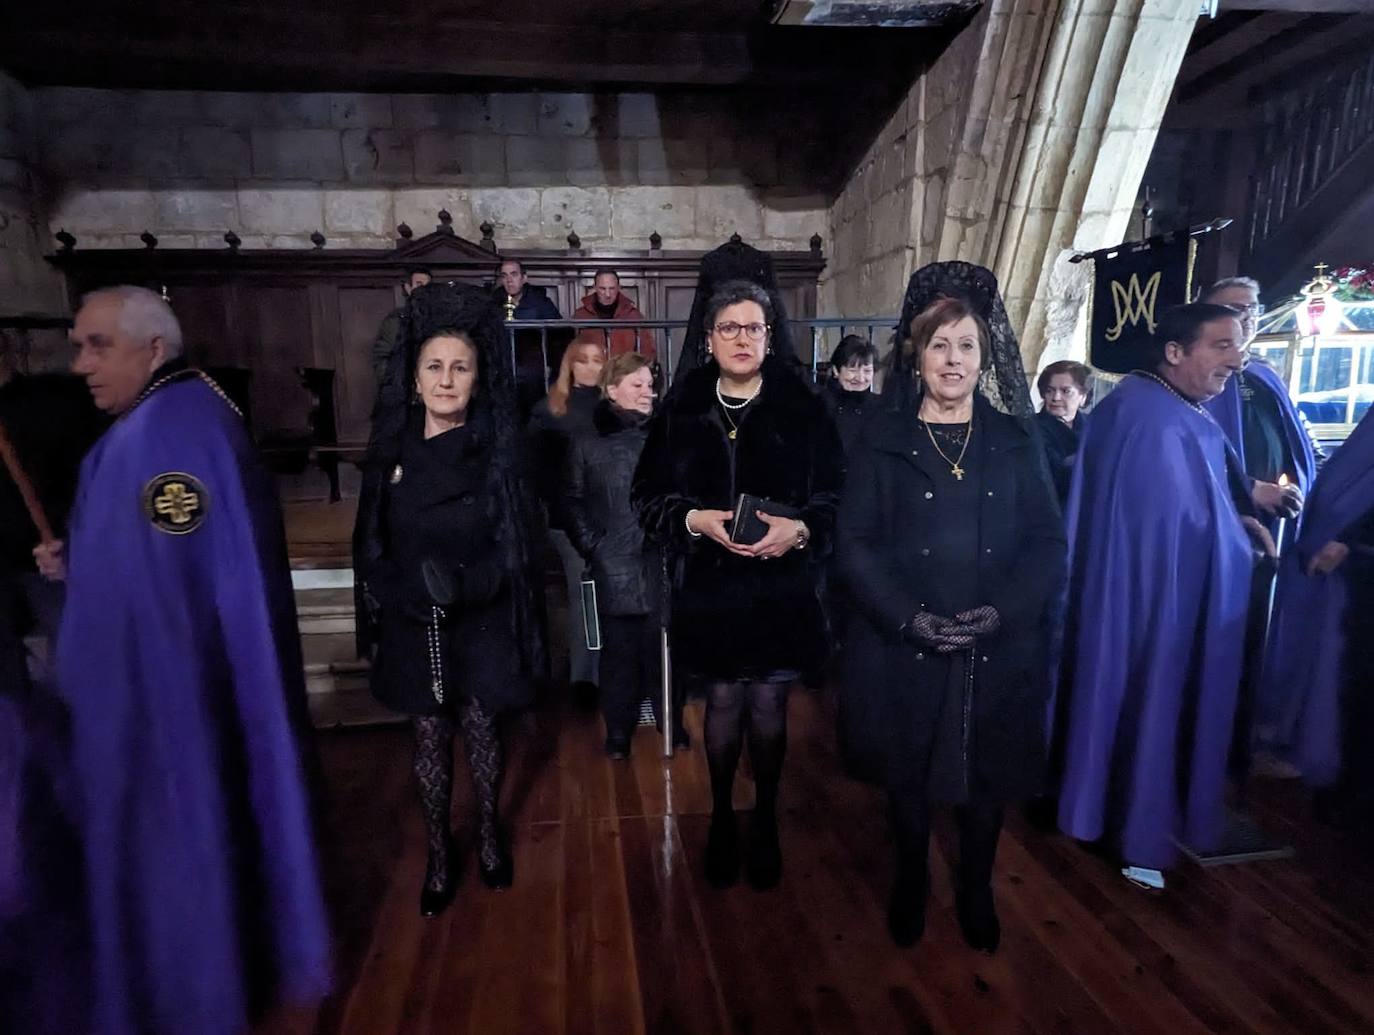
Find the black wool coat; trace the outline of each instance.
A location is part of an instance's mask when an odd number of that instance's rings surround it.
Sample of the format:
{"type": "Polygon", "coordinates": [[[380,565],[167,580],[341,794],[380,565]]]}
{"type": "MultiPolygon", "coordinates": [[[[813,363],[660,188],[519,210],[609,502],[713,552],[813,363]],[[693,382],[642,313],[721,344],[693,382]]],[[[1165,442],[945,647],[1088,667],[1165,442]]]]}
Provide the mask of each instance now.
{"type": "Polygon", "coordinates": [[[1081,410],[1071,426],[1043,409],[1035,414],[1036,425],[1040,434],[1043,451],[1061,509],[1066,508],[1072,482],[1072,476],[1086,417],[1081,410]]]}
{"type": "Polygon", "coordinates": [[[528,575],[503,569],[498,538],[502,524],[487,473],[492,461],[488,437],[470,425],[424,441],[419,421],[413,419],[403,438],[399,465],[365,472],[355,533],[355,574],[369,603],[358,612],[360,646],[377,645],[370,681],[374,697],[393,710],[412,715],[436,714],[467,698],[476,698],[492,713],[525,707],[534,695],[534,661],[541,645],[521,642],[517,629],[537,627],[514,613],[525,598],[517,582],[528,575]],[[421,571],[427,559],[446,573],[456,594],[440,633],[446,698],[442,708],[433,695],[429,635],[432,602],[421,571]]]}
{"type": "Polygon", "coordinates": [[[676,662],[698,676],[718,680],[761,678],[778,672],[815,670],[828,654],[828,627],[818,588],[819,569],[830,549],[843,472],[842,450],[835,426],[822,400],[800,376],[774,355],[765,360],[762,390],[739,421],[738,436],[732,447],[715,395],[719,369],[714,360],[682,376],[652,424],[634,477],[632,499],[646,533],[669,551],[672,580],[671,640],[676,662]],[[741,492],[798,508],[812,536],[809,546],[770,560],[735,556],[708,538],[690,538],[684,521],[691,509],[732,510],[741,492]]]}
{"type": "Polygon", "coordinates": [[[662,597],[662,552],[648,543],[631,505],[631,488],[634,471],[647,438],[647,417],[621,411],[605,400],[596,409],[593,421],[596,433],[574,441],[569,461],[564,504],[567,532],[575,548],[589,564],[596,585],[598,612],[606,616],[658,616],[662,597]]]}
{"type": "Polygon", "coordinates": [[[549,528],[566,531],[567,518],[563,510],[566,477],[572,445],[577,439],[594,433],[593,415],[601,398],[600,388],[575,386],[570,390],[566,413],[556,417],[549,409],[547,395],[536,404],[531,414],[528,426],[530,452],[535,465],[536,487],[547,511],[549,528]]]}
{"type": "Polygon", "coordinates": [[[863,445],[850,457],[847,488],[838,519],[836,569],[859,613],[849,627],[844,670],[847,705],[863,712],[850,718],[869,750],[889,753],[879,766],[891,775],[894,764],[922,771],[935,757],[963,767],[974,793],[1005,799],[1036,793],[1043,775],[1049,675],[1047,655],[1049,603],[1063,576],[1066,548],[1062,522],[1037,439],[1028,422],[1003,414],[976,396],[974,420],[979,430],[972,469],[980,480],[975,511],[951,513],[944,502],[941,480],[949,477],[912,411],[881,410],[869,424],[863,445]],[[972,655],[974,679],[969,708],[968,751],[934,751],[952,664],[963,664],[963,655],[940,655],[928,647],[903,642],[898,630],[922,609],[940,613],[945,594],[993,605],[1002,618],[999,631],[978,641],[972,655]],[[977,527],[977,555],[967,571],[968,582],[951,591],[932,580],[947,527],[969,523],[977,527]]]}

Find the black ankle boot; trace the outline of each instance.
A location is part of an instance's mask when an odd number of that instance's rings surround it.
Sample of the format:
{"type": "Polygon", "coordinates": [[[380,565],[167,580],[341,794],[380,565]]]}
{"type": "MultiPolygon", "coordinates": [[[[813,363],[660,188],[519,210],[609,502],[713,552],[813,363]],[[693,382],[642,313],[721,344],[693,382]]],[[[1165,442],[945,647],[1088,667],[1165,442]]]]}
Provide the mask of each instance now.
{"type": "Polygon", "coordinates": [[[705,858],[705,875],[708,882],[717,889],[728,887],[737,881],[739,873],[739,856],[738,833],[733,811],[713,813],[709,830],[705,858]]]}
{"type": "Polygon", "coordinates": [[[498,834],[493,844],[485,848],[479,848],[478,857],[478,865],[480,877],[484,885],[490,890],[505,890],[513,885],[513,857],[498,834]],[[491,865],[487,865],[486,858],[495,855],[496,861],[491,865]]]}
{"type": "Polygon", "coordinates": [[[991,954],[996,951],[1000,943],[1001,928],[990,886],[984,884],[960,889],[956,896],[956,906],[959,923],[967,944],[976,950],[991,954]]]}
{"type": "Polygon", "coordinates": [[[443,880],[437,889],[431,887],[430,875],[432,871],[427,867],[426,878],[421,891],[419,910],[422,917],[433,917],[443,912],[455,897],[457,882],[453,873],[451,849],[443,880]]]}
{"type": "Polygon", "coordinates": [[[782,868],[782,858],[775,815],[762,816],[756,811],[751,822],[746,869],[748,881],[755,890],[768,890],[776,887],[780,880],[782,868]]]}
{"type": "Polygon", "coordinates": [[[928,872],[924,867],[899,866],[889,901],[887,916],[888,932],[896,945],[909,948],[919,942],[924,933],[927,904],[930,886],[928,872]]]}

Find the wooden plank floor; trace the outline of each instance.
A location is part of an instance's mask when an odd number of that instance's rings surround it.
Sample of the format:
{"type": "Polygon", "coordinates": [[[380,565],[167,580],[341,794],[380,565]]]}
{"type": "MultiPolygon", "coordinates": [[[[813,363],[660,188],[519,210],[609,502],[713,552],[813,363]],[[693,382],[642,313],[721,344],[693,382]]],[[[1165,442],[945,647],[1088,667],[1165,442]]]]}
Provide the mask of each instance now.
{"type": "MultiPolygon", "coordinates": [[[[551,705],[516,722],[508,732],[511,766],[504,797],[516,858],[515,888],[495,894],[480,886],[471,857],[470,802],[461,765],[453,816],[466,863],[458,899],[442,917],[424,921],[416,912],[425,845],[408,769],[408,737],[402,727],[319,733],[326,783],[323,854],[338,943],[338,992],[318,1011],[281,1014],[259,1028],[259,1035],[544,1035],[676,1035],[680,1033],[1009,1033],[1374,1032],[1374,868],[1357,846],[1311,821],[1299,787],[1260,782],[1245,804],[1262,825],[1298,846],[1296,859],[1206,870],[1185,865],[1162,895],[1135,890],[1105,861],[1059,835],[1039,832],[1014,815],[1002,840],[995,882],[1005,934],[993,958],[967,950],[959,936],[948,869],[954,838],[945,825],[933,844],[933,894],[926,937],[914,950],[898,951],[886,937],[882,915],[893,863],[880,794],[840,775],[833,743],[832,698],[799,691],[792,696],[789,758],[783,789],[784,880],[775,892],[709,889],[700,871],[709,807],[708,777],[699,745],[700,704],[689,712],[697,747],[664,763],[652,733],[641,730],[627,764],[604,759],[598,718],[551,705]]],[[[737,804],[747,808],[752,791],[742,777],[737,804]]]]}

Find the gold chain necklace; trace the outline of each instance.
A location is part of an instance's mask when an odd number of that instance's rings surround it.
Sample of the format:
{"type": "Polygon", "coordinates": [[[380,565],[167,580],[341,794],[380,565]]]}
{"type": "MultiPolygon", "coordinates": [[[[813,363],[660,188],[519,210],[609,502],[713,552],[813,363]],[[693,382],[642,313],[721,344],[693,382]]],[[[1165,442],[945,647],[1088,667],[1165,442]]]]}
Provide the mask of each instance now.
{"type": "Polygon", "coordinates": [[[934,435],[929,421],[922,420],[930,440],[937,453],[944,462],[951,465],[951,472],[957,481],[962,481],[966,471],[960,466],[971,439],[972,425],[972,414],[970,414],[968,426],[962,447],[957,458],[951,462],[948,456],[944,453],[934,435]]]}
{"type": "Polygon", "coordinates": [[[716,395],[722,409],[723,416],[730,425],[730,429],[727,433],[728,439],[732,441],[737,440],[738,426],[731,416],[730,411],[740,411],[744,409],[758,397],[762,387],[762,379],[748,398],[736,403],[727,402],[723,394],[721,386],[721,379],[717,378],[716,395]]]}

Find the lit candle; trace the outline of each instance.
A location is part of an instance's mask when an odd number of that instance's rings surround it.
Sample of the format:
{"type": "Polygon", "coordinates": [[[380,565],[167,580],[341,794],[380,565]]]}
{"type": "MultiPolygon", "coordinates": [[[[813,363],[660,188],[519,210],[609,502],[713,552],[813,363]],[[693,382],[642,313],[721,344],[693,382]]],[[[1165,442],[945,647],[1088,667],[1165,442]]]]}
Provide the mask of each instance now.
{"type": "MultiPolygon", "coordinates": [[[[1287,519],[1281,514],[1278,521],[1277,528],[1277,533],[1275,541],[1276,554],[1281,555],[1287,519]]],[[[1277,484],[1278,484],[1281,490],[1287,487],[1290,483],[1286,473],[1281,473],[1277,484]]]]}

